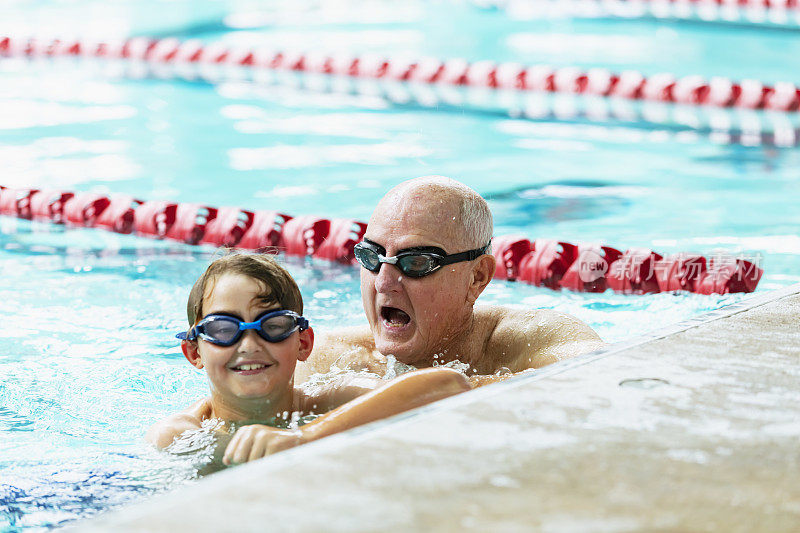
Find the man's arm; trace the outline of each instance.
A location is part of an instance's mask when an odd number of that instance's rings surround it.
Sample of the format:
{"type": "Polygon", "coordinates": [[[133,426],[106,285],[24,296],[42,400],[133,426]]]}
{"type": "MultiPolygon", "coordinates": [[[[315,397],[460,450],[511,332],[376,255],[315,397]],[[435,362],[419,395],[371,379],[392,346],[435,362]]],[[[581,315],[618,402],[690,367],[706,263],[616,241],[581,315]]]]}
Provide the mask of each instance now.
{"type": "Polygon", "coordinates": [[[196,430],[201,428],[202,420],[206,417],[210,410],[209,399],[205,398],[193,404],[188,408],[182,411],[169,416],[153,425],[147,432],[144,439],[161,451],[173,443],[174,439],[185,432],[191,430],[196,430]]]}
{"type": "Polygon", "coordinates": [[[308,382],[298,387],[302,392],[301,408],[302,412],[319,414],[326,413],[361,396],[387,384],[387,380],[353,372],[347,372],[341,375],[331,376],[324,376],[322,384],[308,382]]]}
{"type": "Polygon", "coordinates": [[[227,464],[251,461],[273,453],[400,413],[470,389],[465,376],[454,370],[440,367],[421,370],[404,374],[383,386],[365,394],[343,405],[331,412],[295,430],[283,430],[261,425],[246,426],[237,431],[227,449],[223,461],[227,464]]]}

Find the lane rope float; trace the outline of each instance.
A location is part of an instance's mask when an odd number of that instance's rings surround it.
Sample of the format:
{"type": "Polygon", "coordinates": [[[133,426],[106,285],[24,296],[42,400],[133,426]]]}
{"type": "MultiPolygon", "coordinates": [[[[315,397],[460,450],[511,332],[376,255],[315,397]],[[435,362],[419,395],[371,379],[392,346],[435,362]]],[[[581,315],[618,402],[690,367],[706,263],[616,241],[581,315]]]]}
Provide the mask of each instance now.
{"type": "MultiPolygon", "coordinates": [[[[713,143],[756,146],[794,147],[800,145],[800,113],[761,109],[757,107],[727,107],[635,97],[606,96],[587,90],[571,92],[564,90],[564,78],[574,79],[577,88],[588,88],[588,75],[616,76],[608,72],[589,68],[585,81],[574,68],[562,68],[545,84],[546,90],[524,90],[500,86],[454,83],[413,81],[404,74],[389,76],[393,70],[387,67],[374,78],[357,69],[344,76],[336,74],[332,68],[312,68],[313,64],[332,65],[331,60],[318,55],[267,54],[262,57],[282,57],[279,66],[273,60],[266,69],[251,51],[234,51],[214,44],[204,45],[198,41],[180,42],[172,38],[156,41],[140,38],[112,43],[90,43],[75,41],[16,39],[0,37],[0,57],[19,57],[34,60],[62,57],[99,58],[113,75],[140,78],[148,76],[159,78],[199,79],[212,83],[235,81],[287,85],[300,89],[376,96],[399,105],[414,104],[439,110],[464,107],[480,112],[497,113],[515,119],[604,122],[612,122],[639,128],[647,124],[660,126],[676,133],[695,133],[708,136],[713,143]]],[[[729,88],[741,100],[741,86],[728,80],[713,78],[706,89],[698,89],[703,95],[729,88]]],[[[773,89],[787,95],[792,91],[779,83],[773,89]]],[[[670,95],[681,94],[677,81],[672,89],[665,89],[670,95]]],[[[530,71],[545,73],[544,67],[531,67],[530,71]]],[[[796,105],[788,99],[785,108],[790,111],[796,105]]],[[[690,83],[703,85],[702,78],[690,83]]],[[[681,80],[684,87],[692,80],[681,80]]],[[[770,97],[769,102],[774,105],[776,97],[770,97]]],[[[509,70],[507,65],[495,71],[509,70]]],[[[340,63],[348,64],[346,57],[340,63]]]]}
{"type": "MultiPolygon", "coordinates": [[[[0,186],[0,215],[82,227],[96,227],[120,233],[172,240],[192,245],[209,245],[253,249],[277,249],[289,255],[312,257],[354,265],[353,248],[366,232],[366,224],[352,219],[329,219],[310,215],[295,217],[275,211],[251,211],[233,207],[214,207],[198,204],[140,200],[131,196],[98,194],[57,190],[19,189],[0,186]]],[[[587,292],[602,292],[608,289],[627,294],[642,294],[672,291],[687,291],[702,294],[722,294],[754,291],[764,271],[753,261],[725,254],[707,258],[693,253],[679,253],[666,256],[649,249],[634,248],[624,251],[600,244],[580,244],[544,239],[532,240],[524,236],[508,235],[493,238],[493,254],[497,260],[496,278],[551,288],[587,292]]]]}
{"type": "Polygon", "coordinates": [[[512,18],[523,20],[540,19],[544,17],[560,17],[587,18],[610,17],[628,19],[651,17],[658,19],[694,21],[709,23],[728,23],[743,24],[762,29],[797,29],[800,25],[800,2],[796,0],[471,0],[473,4],[480,8],[502,9],[512,18]]]}
{"type": "Polygon", "coordinates": [[[648,76],[633,70],[616,73],[600,68],[555,67],[547,65],[526,66],[521,64],[486,61],[468,62],[462,59],[442,60],[429,57],[415,59],[389,58],[373,55],[329,54],[322,52],[307,53],[230,47],[219,43],[205,44],[197,40],[182,41],[173,38],[157,39],[138,37],[116,42],[87,42],[76,40],[14,38],[0,36],[0,55],[24,57],[85,57],[132,60],[160,64],[184,64],[203,63],[246,67],[253,69],[283,70],[387,80],[538,92],[575,94],[728,108],[761,109],[795,114],[800,107],[800,87],[790,82],[779,82],[772,85],[752,79],[737,81],[722,77],[705,78],[698,75],[678,77],[669,73],[659,73],[648,76]]]}

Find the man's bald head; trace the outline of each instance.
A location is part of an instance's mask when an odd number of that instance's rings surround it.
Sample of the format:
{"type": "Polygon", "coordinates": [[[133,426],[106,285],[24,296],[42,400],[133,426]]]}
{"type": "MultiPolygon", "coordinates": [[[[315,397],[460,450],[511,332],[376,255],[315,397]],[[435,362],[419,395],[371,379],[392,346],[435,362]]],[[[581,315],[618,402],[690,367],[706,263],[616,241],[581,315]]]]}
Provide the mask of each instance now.
{"type": "Polygon", "coordinates": [[[430,211],[431,215],[438,214],[443,222],[441,228],[452,240],[452,249],[448,249],[449,253],[483,247],[491,240],[493,232],[493,222],[491,213],[485,200],[471,188],[453,179],[442,176],[424,176],[405,181],[394,187],[380,200],[371,218],[370,223],[377,217],[384,217],[388,213],[430,211]]]}
{"type": "Polygon", "coordinates": [[[412,254],[416,250],[440,249],[427,253],[452,255],[481,249],[490,242],[492,234],[492,218],[486,203],[475,191],[457,181],[439,176],[427,176],[406,181],[389,191],[379,203],[369,221],[364,240],[383,249],[380,253],[387,259],[376,270],[364,268],[361,272],[361,286],[362,302],[370,325],[377,350],[386,355],[392,354],[405,364],[431,366],[433,355],[446,353],[468,335],[473,321],[473,305],[494,274],[496,265],[494,257],[488,254],[447,264],[422,277],[408,277],[396,264],[397,256],[412,254]]]}

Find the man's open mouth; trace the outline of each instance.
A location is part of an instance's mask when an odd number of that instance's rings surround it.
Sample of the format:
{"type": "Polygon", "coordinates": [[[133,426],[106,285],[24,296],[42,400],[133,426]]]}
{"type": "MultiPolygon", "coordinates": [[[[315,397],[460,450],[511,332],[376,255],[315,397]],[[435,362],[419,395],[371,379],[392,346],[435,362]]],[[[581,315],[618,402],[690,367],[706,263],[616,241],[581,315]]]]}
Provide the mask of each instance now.
{"type": "Polygon", "coordinates": [[[380,313],[384,323],[389,327],[402,327],[408,325],[411,321],[410,316],[405,312],[397,308],[388,306],[383,306],[380,313]]]}

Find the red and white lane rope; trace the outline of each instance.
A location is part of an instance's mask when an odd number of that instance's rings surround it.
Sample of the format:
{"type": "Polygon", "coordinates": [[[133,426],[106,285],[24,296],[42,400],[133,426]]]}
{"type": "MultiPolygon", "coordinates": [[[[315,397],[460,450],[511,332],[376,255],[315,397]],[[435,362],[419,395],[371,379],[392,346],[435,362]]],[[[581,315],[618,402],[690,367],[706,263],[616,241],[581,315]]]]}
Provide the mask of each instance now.
{"type": "Polygon", "coordinates": [[[800,28],[800,3],[796,0],[471,0],[478,7],[503,9],[511,18],[523,20],[547,18],[591,18],[604,17],[635,18],[652,17],[658,19],[686,20],[716,23],[730,23],[745,24],[766,28],[800,28]]]}
{"type": "MultiPolygon", "coordinates": [[[[579,121],[622,124],[650,129],[655,124],[687,141],[690,134],[706,135],[714,143],[753,146],[793,147],[800,145],[800,114],[756,109],[731,108],[620,98],[608,98],[591,94],[533,91],[436,83],[409,83],[388,78],[341,76],[282,69],[252,68],[235,64],[197,61],[189,62],[118,60],[91,63],[100,68],[100,75],[115,77],[202,80],[212,83],[239,81],[281,85],[317,92],[334,92],[378,97],[400,105],[412,104],[439,110],[453,108],[500,114],[517,119],[579,121]]],[[[21,55],[49,61],[47,52],[42,55],[21,55]]]]}
{"type": "MultiPolygon", "coordinates": [[[[169,239],[193,245],[204,244],[252,249],[278,249],[289,255],[310,256],[355,265],[353,248],[366,232],[366,223],[348,219],[329,219],[312,216],[295,217],[272,211],[250,211],[232,207],[217,208],[203,205],[157,201],[144,201],[128,196],[112,196],[56,190],[16,189],[0,186],[0,215],[87,227],[96,227],[127,234],[131,233],[152,238],[169,239]]],[[[497,260],[496,278],[519,281],[553,289],[567,289],[585,292],[602,292],[608,289],[629,294],[639,294],[683,290],[703,294],[753,292],[764,273],[755,260],[723,254],[708,258],[692,253],[673,254],[666,257],[652,250],[636,248],[623,252],[615,248],[596,244],[576,244],[543,239],[531,240],[526,237],[510,235],[493,238],[493,253],[497,260]]]]}
{"type": "Polygon", "coordinates": [[[736,81],[718,77],[706,79],[701,76],[677,77],[667,72],[648,76],[636,71],[613,72],[603,69],[558,68],[545,65],[526,66],[518,63],[499,63],[491,61],[468,62],[460,59],[444,60],[433,58],[404,59],[367,55],[329,54],[322,52],[305,53],[230,47],[217,43],[207,44],[197,41],[182,41],[171,38],[164,39],[134,38],[118,42],[97,42],[25,39],[0,37],[0,56],[43,57],[67,56],[133,60],[159,65],[206,64],[234,66],[255,69],[279,70],[407,82],[551,93],[559,93],[728,108],[761,109],[795,114],[800,107],[800,86],[790,82],[781,82],[771,85],[750,79],[736,81]]]}
{"type": "MultiPolygon", "coordinates": [[[[800,11],[800,1],[796,0],[625,0],[627,3],[636,4],[640,3],[645,4],[677,4],[710,5],[743,9],[769,9],[789,11],[800,11]]],[[[470,0],[474,4],[483,7],[497,7],[506,8],[514,4],[534,4],[542,0],[470,0]]]]}
{"type": "MultiPolygon", "coordinates": [[[[272,79],[267,76],[258,77],[260,82],[290,85],[294,88],[374,96],[402,105],[413,104],[441,111],[450,108],[459,112],[466,108],[475,111],[503,114],[515,119],[573,121],[615,124],[665,133],[682,141],[696,142],[698,135],[707,136],[713,143],[749,146],[792,147],[800,145],[800,116],[794,117],[790,114],[746,109],[724,109],[712,107],[617,99],[571,94],[512,91],[449,86],[437,84],[410,84],[399,82],[377,82],[363,79],[270,72],[272,79]]],[[[204,74],[197,74],[214,83],[217,72],[207,70],[204,74]]],[[[153,75],[164,76],[156,68],[153,75]]],[[[140,71],[135,74],[140,76],[144,73],[140,71]]]]}

